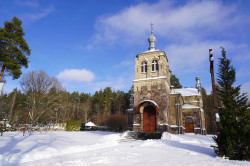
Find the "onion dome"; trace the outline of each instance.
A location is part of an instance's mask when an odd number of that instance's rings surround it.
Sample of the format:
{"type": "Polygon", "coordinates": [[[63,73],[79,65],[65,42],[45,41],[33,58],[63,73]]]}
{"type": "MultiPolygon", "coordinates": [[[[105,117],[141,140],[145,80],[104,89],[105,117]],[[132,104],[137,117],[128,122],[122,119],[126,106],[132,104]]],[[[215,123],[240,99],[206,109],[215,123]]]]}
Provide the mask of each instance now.
{"type": "Polygon", "coordinates": [[[149,46],[149,50],[155,50],[156,49],[155,46],[156,39],[154,35],[153,36],[153,31],[151,31],[151,34],[149,38],[148,37],[149,46]]]}

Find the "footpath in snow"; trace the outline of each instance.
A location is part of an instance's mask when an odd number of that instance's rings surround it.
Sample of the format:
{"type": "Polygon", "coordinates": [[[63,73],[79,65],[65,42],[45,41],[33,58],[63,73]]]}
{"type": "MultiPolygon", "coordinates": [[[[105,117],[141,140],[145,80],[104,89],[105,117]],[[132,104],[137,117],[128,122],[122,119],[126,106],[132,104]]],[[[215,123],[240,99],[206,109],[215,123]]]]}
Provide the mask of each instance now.
{"type": "Polygon", "coordinates": [[[250,162],[244,161],[234,161],[218,158],[210,146],[215,144],[214,143],[211,136],[206,136],[190,134],[180,135],[175,135],[168,133],[164,133],[161,140],[138,140],[128,139],[126,132],[122,134],[109,132],[102,132],[94,131],[92,132],[35,132],[30,134],[28,133],[23,137],[21,132],[5,132],[3,136],[0,139],[0,166],[14,165],[27,166],[58,165],[75,166],[94,166],[98,165],[125,166],[131,166],[135,165],[144,166],[150,166],[154,165],[161,166],[181,166],[185,165],[210,166],[212,165],[221,166],[239,165],[250,166],[250,162]]]}

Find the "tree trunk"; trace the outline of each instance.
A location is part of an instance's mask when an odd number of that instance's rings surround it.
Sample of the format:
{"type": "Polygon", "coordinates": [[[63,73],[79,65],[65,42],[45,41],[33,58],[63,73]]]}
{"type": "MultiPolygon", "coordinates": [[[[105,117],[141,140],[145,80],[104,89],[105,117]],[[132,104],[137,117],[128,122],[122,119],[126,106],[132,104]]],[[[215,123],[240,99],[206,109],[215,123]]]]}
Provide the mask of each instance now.
{"type": "Polygon", "coordinates": [[[3,128],[2,124],[0,124],[0,128],[1,136],[3,135],[3,128]]]}
{"type": "Polygon", "coordinates": [[[9,116],[9,120],[11,116],[13,111],[16,99],[16,92],[15,90],[12,103],[10,112],[9,116]]]}
{"type": "Polygon", "coordinates": [[[0,82],[1,82],[5,68],[5,65],[3,65],[2,68],[0,75],[0,82]]]}

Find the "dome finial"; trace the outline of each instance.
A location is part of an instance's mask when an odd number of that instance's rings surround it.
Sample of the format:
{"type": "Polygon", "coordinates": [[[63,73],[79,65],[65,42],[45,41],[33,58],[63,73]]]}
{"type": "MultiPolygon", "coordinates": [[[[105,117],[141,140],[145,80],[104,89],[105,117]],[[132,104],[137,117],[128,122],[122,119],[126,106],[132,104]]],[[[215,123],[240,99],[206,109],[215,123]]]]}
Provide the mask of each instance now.
{"type": "Polygon", "coordinates": [[[149,45],[149,50],[155,50],[156,49],[155,46],[156,39],[154,35],[153,34],[153,23],[149,24],[151,25],[151,34],[149,38],[148,37],[149,45]]]}

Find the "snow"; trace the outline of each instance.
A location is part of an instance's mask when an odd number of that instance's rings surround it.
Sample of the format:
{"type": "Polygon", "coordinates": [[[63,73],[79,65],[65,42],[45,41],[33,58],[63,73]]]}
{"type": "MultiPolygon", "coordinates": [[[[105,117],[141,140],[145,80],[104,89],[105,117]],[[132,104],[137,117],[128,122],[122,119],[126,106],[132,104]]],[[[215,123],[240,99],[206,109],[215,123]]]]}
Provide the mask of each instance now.
{"type": "Polygon", "coordinates": [[[140,126],[140,124],[136,124],[138,123],[132,125],[136,126],[140,126]]]}
{"type": "Polygon", "coordinates": [[[156,49],[155,49],[153,50],[148,50],[142,53],[154,52],[161,51],[156,49]]]}
{"type": "Polygon", "coordinates": [[[152,100],[145,100],[141,101],[139,105],[142,103],[146,102],[150,102],[154,104],[155,106],[159,108],[158,104],[154,101],[152,100]]]}
{"type": "Polygon", "coordinates": [[[169,125],[165,123],[160,124],[159,122],[159,124],[160,126],[169,125]]]}
{"type": "Polygon", "coordinates": [[[133,111],[133,108],[129,108],[129,109],[126,110],[128,111],[133,111]]]}
{"type": "Polygon", "coordinates": [[[220,118],[218,113],[214,114],[216,115],[216,122],[220,122],[220,118]]]}
{"type": "Polygon", "coordinates": [[[1,92],[3,88],[4,82],[0,82],[0,92],[1,92]]]}
{"type": "MultiPolygon", "coordinates": [[[[152,49],[153,50],[148,50],[141,53],[140,54],[152,52],[156,52],[161,51],[162,53],[162,50],[152,49]]],[[[164,56],[164,54],[160,54],[159,56],[164,56]]]]}
{"type": "Polygon", "coordinates": [[[146,78],[134,80],[134,82],[141,81],[149,80],[162,79],[166,79],[166,77],[162,76],[158,77],[146,78]]]}
{"type": "Polygon", "coordinates": [[[179,135],[175,135],[168,133],[163,133],[162,139],[158,140],[138,140],[128,139],[128,134],[126,132],[122,134],[109,132],[91,131],[86,131],[82,132],[40,132],[26,133],[24,137],[22,136],[22,132],[5,132],[1,138],[0,136],[0,165],[3,166],[9,165],[30,166],[37,165],[35,166],[51,165],[60,166],[58,165],[73,166],[96,166],[100,165],[117,166],[115,165],[124,166],[136,165],[141,166],[150,166],[154,165],[165,166],[172,165],[176,166],[189,165],[205,166],[214,165],[224,166],[237,165],[250,165],[250,162],[244,161],[233,161],[217,157],[210,145],[215,145],[212,139],[212,135],[205,136],[192,134],[179,135]]]}
{"type": "Polygon", "coordinates": [[[89,122],[84,125],[87,127],[92,127],[96,126],[94,123],[90,122],[89,122]]]}
{"type": "Polygon", "coordinates": [[[195,106],[187,104],[184,104],[182,107],[182,109],[199,109],[200,107],[195,106]]]}
{"type": "MultiPolygon", "coordinates": [[[[178,93],[182,95],[183,96],[195,96],[199,95],[198,90],[199,89],[193,88],[183,88],[181,89],[174,89],[175,93],[178,93]]],[[[174,94],[173,92],[172,94],[174,94]]]]}

